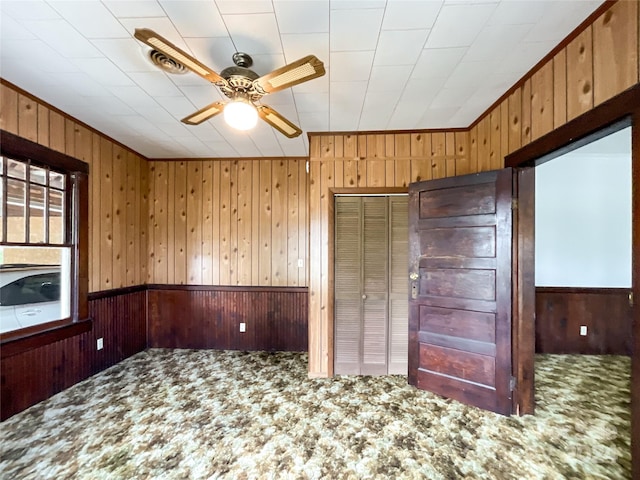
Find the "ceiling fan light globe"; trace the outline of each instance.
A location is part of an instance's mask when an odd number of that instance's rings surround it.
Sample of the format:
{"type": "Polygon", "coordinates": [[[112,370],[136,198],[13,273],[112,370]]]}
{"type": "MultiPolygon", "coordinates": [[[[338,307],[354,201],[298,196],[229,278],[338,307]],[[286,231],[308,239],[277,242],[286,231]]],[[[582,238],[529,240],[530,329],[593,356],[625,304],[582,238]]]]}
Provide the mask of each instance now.
{"type": "Polygon", "coordinates": [[[248,130],[253,128],[257,125],[258,115],[256,108],[248,102],[243,100],[237,100],[227,104],[224,109],[223,115],[227,124],[233,128],[239,130],[248,130]]]}

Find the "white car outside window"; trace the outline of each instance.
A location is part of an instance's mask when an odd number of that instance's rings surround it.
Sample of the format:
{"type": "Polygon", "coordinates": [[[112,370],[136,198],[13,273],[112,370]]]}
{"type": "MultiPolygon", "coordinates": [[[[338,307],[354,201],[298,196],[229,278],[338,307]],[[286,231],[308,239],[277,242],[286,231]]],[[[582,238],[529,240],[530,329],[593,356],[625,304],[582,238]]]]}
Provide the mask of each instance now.
{"type": "Polygon", "coordinates": [[[1,265],[0,270],[0,333],[11,331],[52,321],[63,319],[60,297],[60,288],[61,270],[59,266],[15,265],[17,266],[1,265]]]}

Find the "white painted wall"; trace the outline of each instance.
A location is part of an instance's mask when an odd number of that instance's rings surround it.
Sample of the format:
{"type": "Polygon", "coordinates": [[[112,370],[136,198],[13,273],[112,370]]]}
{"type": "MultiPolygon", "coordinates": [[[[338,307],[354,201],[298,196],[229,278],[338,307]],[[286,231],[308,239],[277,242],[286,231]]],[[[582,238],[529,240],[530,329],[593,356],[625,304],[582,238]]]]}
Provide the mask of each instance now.
{"type": "Polygon", "coordinates": [[[631,225],[632,221],[631,200],[631,127],[622,130],[567,154],[552,160],[536,168],[536,185],[535,252],[536,286],[597,287],[618,287],[625,288],[631,286],[631,225]]]}

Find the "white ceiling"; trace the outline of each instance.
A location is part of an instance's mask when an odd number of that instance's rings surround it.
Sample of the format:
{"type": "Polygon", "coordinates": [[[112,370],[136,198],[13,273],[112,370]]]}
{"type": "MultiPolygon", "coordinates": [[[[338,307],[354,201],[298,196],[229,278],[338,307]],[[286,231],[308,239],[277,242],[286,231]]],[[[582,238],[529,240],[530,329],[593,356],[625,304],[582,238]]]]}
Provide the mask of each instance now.
{"type": "Polygon", "coordinates": [[[149,158],[303,156],[308,154],[307,132],[385,130],[466,127],[600,5],[602,0],[543,1],[537,0],[352,0],[179,0],[78,0],[20,1],[0,0],[0,76],[149,158]],[[262,122],[249,134],[231,130],[219,115],[198,126],[186,126],[178,120],[223,97],[215,86],[193,73],[172,76],[162,72],[145,60],[146,47],[132,37],[135,27],[152,29],[218,72],[233,64],[231,57],[236,50],[248,53],[255,59],[253,69],[260,75],[312,53],[325,62],[326,76],[265,97],[261,100],[301,127],[305,133],[296,139],[288,139],[262,122]]]}

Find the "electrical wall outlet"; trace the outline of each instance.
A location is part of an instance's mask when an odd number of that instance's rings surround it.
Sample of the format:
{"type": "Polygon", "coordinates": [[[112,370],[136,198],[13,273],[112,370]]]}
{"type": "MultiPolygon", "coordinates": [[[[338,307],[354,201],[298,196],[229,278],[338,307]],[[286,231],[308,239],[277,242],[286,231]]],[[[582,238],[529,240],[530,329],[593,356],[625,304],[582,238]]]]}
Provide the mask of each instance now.
{"type": "Polygon", "coordinates": [[[580,335],[582,336],[586,336],[587,334],[587,326],[583,325],[581,326],[580,327],[580,335]]]}
{"type": "Polygon", "coordinates": [[[102,337],[97,339],[97,350],[102,350],[104,346],[103,339],[102,337]]]}
{"type": "Polygon", "coordinates": [[[304,268],[304,259],[300,258],[299,258],[297,262],[298,269],[299,268],[304,268]]]}
{"type": "Polygon", "coordinates": [[[246,323],[242,322],[241,324],[240,322],[240,326],[239,328],[240,332],[246,332],[246,323]]]}

